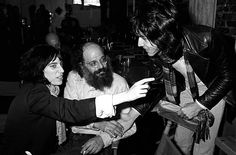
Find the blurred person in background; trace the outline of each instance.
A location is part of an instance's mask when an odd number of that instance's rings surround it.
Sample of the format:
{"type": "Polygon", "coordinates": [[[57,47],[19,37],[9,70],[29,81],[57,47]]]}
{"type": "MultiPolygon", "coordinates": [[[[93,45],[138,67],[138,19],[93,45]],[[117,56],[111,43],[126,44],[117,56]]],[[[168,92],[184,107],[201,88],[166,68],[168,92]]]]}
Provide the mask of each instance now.
{"type": "Polygon", "coordinates": [[[65,17],[65,13],[64,13],[62,8],[58,7],[57,7],[54,12],[54,14],[53,14],[51,23],[50,28],[50,32],[57,33],[58,33],[61,28],[61,23],[62,21],[65,17]]]}

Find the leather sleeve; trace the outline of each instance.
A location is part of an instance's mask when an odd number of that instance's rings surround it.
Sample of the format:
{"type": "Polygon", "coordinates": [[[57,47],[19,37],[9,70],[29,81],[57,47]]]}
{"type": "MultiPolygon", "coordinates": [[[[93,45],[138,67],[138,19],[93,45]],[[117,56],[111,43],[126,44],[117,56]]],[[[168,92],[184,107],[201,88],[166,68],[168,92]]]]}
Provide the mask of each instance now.
{"type": "Polygon", "coordinates": [[[204,55],[205,55],[209,58],[210,64],[209,66],[207,75],[205,80],[208,87],[207,91],[201,96],[197,99],[199,102],[209,109],[213,108],[222,98],[226,96],[229,91],[233,88],[233,79],[235,79],[235,71],[234,67],[236,66],[235,59],[236,61],[236,55],[234,52],[234,42],[235,42],[232,38],[222,35],[218,33],[213,33],[212,37],[212,41],[209,45],[209,47],[206,51],[204,55]]]}
{"type": "Polygon", "coordinates": [[[138,111],[142,116],[144,115],[154,107],[165,95],[165,91],[164,86],[163,84],[157,84],[159,85],[151,86],[151,87],[146,96],[146,97],[138,99],[134,101],[132,101],[132,107],[138,111]]]}
{"type": "Polygon", "coordinates": [[[208,89],[199,97],[197,99],[200,103],[209,109],[213,108],[220,100],[226,96],[229,91],[233,88],[233,81],[235,81],[236,75],[235,77],[236,56],[234,47],[235,45],[235,40],[233,37],[225,35],[221,33],[215,29],[209,27],[203,26],[195,26],[191,28],[184,29],[185,44],[187,44],[189,50],[188,55],[188,59],[194,71],[201,80],[207,87],[208,89]]]}

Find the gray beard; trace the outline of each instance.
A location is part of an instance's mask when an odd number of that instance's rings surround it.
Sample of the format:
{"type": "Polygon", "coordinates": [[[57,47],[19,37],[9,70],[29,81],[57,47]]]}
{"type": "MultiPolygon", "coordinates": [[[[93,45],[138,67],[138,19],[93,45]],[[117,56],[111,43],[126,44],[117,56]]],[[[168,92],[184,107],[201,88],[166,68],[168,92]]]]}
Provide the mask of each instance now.
{"type": "Polygon", "coordinates": [[[104,91],[105,86],[106,88],[110,88],[112,84],[113,80],[113,74],[112,69],[109,64],[106,68],[103,68],[98,70],[93,73],[92,73],[88,70],[86,66],[83,66],[82,70],[83,76],[88,84],[89,85],[93,87],[98,90],[103,91],[104,91]],[[99,75],[99,73],[101,73],[102,71],[103,73],[99,75]]]}

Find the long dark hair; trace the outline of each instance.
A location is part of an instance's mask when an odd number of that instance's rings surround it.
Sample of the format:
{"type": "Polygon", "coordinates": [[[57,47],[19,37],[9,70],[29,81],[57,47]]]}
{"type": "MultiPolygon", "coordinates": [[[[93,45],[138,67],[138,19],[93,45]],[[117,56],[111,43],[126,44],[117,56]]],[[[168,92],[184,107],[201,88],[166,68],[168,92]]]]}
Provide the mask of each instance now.
{"type": "Polygon", "coordinates": [[[139,8],[135,16],[134,15],[131,19],[132,26],[135,34],[138,36],[142,37],[143,34],[145,37],[156,45],[160,51],[159,55],[166,55],[170,56],[173,55],[173,49],[175,49],[179,43],[182,35],[181,34],[181,30],[179,24],[176,20],[178,13],[175,5],[173,1],[171,0],[147,0],[142,3],[139,8]]]}
{"type": "Polygon", "coordinates": [[[61,59],[60,52],[53,47],[49,45],[43,44],[40,45],[37,45],[30,49],[30,50],[23,54],[20,61],[19,76],[24,82],[41,83],[45,84],[49,84],[49,82],[44,76],[43,70],[50,62],[54,60],[58,57],[61,59]]]}

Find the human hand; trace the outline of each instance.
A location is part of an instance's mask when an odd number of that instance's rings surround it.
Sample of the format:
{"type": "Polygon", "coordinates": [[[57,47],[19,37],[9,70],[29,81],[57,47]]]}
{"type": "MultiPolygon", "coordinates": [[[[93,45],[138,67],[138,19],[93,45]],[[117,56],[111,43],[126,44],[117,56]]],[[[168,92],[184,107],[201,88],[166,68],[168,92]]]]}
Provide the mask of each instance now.
{"type": "Polygon", "coordinates": [[[99,136],[95,136],[97,137],[94,137],[88,140],[82,147],[81,153],[84,155],[87,154],[95,154],[99,152],[104,146],[104,144],[102,138],[99,136]]]}
{"type": "Polygon", "coordinates": [[[128,113],[122,113],[120,114],[120,118],[121,119],[117,120],[124,128],[123,132],[125,133],[128,129],[130,129],[134,122],[135,122],[136,118],[140,116],[140,113],[132,108],[131,109],[128,113]]]}
{"type": "Polygon", "coordinates": [[[186,118],[191,119],[196,116],[197,116],[199,112],[203,109],[198,103],[194,102],[189,102],[191,103],[187,103],[184,107],[182,107],[178,113],[181,117],[188,117],[186,118]]]}
{"type": "Polygon", "coordinates": [[[135,120],[131,119],[129,119],[125,118],[125,119],[122,118],[118,120],[119,123],[122,124],[123,128],[124,126],[124,133],[129,129],[131,128],[135,120]]]}
{"type": "Polygon", "coordinates": [[[114,120],[110,121],[106,121],[98,122],[94,123],[94,127],[99,129],[109,134],[111,138],[114,138],[118,136],[122,136],[123,134],[123,126],[118,122],[114,120]]]}
{"type": "Polygon", "coordinates": [[[135,100],[139,98],[145,97],[147,93],[149,88],[150,88],[148,84],[150,82],[155,80],[155,78],[146,78],[144,79],[143,79],[139,81],[138,81],[135,83],[133,85],[129,90],[127,93],[127,97],[129,101],[131,101],[135,100]]]}

